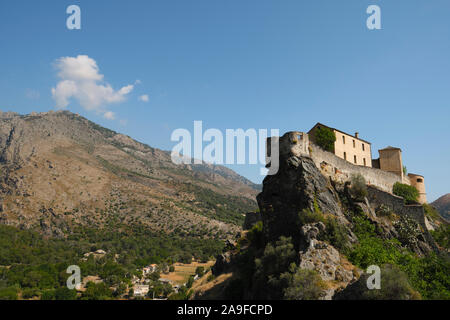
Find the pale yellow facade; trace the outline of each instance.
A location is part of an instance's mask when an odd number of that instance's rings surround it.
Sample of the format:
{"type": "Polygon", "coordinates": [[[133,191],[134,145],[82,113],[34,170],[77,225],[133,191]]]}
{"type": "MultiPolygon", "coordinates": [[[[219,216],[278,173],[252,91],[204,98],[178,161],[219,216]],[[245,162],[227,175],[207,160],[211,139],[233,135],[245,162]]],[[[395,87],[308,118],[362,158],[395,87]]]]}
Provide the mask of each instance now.
{"type": "Polygon", "coordinates": [[[336,136],[336,140],[334,144],[334,154],[339,157],[355,165],[365,166],[368,167],[372,167],[372,160],[371,145],[370,143],[359,138],[358,132],[354,136],[333,128],[328,127],[322,124],[318,123],[308,132],[313,135],[315,130],[321,127],[326,127],[330,129],[334,132],[336,136]]]}
{"type": "Polygon", "coordinates": [[[335,149],[335,155],[354,164],[368,167],[372,167],[371,144],[361,140],[353,136],[334,130],[336,136],[335,149]]]}

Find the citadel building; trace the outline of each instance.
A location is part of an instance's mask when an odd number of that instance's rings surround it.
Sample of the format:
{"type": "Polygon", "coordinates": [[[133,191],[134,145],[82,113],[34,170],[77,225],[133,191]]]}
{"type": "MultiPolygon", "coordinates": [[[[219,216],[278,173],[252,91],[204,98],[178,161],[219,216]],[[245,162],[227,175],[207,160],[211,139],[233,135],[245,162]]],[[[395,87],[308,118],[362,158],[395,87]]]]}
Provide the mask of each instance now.
{"type": "MultiPolygon", "coordinates": [[[[289,132],[279,139],[280,155],[284,153],[289,153],[311,157],[323,174],[332,178],[336,181],[344,182],[350,179],[353,174],[359,174],[363,175],[369,185],[373,185],[384,191],[392,193],[393,185],[398,182],[414,186],[419,192],[419,197],[418,201],[423,204],[427,202],[424,177],[420,175],[411,173],[406,176],[402,161],[402,152],[400,148],[390,146],[379,151],[379,159],[372,159],[372,147],[371,143],[360,138],[357,132],[353,135],[320,123],[317,123],[308,133],[300,132],[289,132]],[[334,152],[325,151],[315,144],[315,133],[320,128],[329,128],[336,134],[336,140],[334,144],[334,152]]],[[[267,147],[270,148],[270,138],[269,138],[267,147]]]]}

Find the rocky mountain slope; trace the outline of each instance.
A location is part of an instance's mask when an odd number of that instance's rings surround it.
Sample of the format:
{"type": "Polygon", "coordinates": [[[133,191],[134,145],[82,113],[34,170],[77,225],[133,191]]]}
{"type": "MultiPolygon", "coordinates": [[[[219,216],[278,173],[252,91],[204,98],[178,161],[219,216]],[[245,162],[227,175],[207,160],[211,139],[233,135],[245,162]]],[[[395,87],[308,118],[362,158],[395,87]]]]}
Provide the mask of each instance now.
{"type": "Polygon", "coordinates": [[[240,230],[244,213],[256,207],[255,197],[258,191],[258,186],[225,167],[208,165],[176,165],[172,163],[169,153],[138,142],[129,137],[102,127],[78,115],[64,111],[22,115],[0,112],[0,223],[28,229],[36,229],[49,236],[63,237],[79,226],[98,228],[126,225],[141,225],[153,231],[223,239],[233,236],[240,230]]]}
{"type": "Polygon", "coordinates": [[[216,277],[214,285],[208,284],[196,288],[194,298],[199,299],[405,299],[431,298],[450,299],[448,249],[439,247],[430,232],[445,222],[427,213],[422,205],[405,205],[404,199],[365,184],[364,179],[355,179],[342,184],[326,178],[310,157],[288,154],[280,157],[280,168],[277,174],[265,178],[262,191],[257,197],[260,212],[249,213],[245,222],[246,232],[234,243],[229,243],[226,251],[218,256],[212,272],[216,277]],[[370,291],[366,285],[368,275],[365,270],[373,264],[381,269],[383,285],[381,290],[370,291]]]}
{"type": "Polygon", "coordinates": [[[450,193],[449,193],[445,195],[436,200],[432,203],[430,204],[433,206],[438,210],[442,217],[443,217],[447,220],[450,221],[450,193]]]}

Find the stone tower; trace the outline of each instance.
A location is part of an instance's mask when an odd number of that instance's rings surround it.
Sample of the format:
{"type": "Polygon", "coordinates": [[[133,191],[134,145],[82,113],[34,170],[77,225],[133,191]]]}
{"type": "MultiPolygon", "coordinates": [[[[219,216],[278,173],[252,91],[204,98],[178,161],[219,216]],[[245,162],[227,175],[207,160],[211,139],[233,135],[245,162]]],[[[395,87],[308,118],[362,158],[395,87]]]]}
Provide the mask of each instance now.
{"type": "Polygon", "coordinates": [[[404,177],[403,169],[401,149],[389,146],[389,147],[379,150],[379,164],[381,170],[391,172],[401,177],[401,181],[403,181],[403,175],[404,177]]]}
{"type": "Polygon", "coordinates": [[[408,176],[411,186],[414,186],[419,192],[419,197],[418,201],[422,204],[427,203],[427,200],[425,186],[424,177],[420,175],[409,173],[408,176]]]}

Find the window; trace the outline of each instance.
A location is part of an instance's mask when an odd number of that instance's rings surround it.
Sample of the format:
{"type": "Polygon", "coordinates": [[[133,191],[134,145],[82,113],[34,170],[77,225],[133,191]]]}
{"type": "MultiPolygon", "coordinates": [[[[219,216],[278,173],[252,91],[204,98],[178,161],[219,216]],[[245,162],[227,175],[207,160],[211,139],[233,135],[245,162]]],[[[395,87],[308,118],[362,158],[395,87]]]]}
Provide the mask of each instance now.
{"type": "Polygon", "coordinates": [[[355,154],[354,159],[354,163],[357,164],[357,158],[355,154]]]}
{"type": "Polygon", "coordinates": [[[302,140],[302,135],[300,134],[298,134],[297,137],[298,140],[302,140]]]}
{"type": "Polygon", "coordinates": [[[366,166],[366,159],[364,157],[363,160],[364,166],[366,166]]]}
{"type": "Polygon", "coordinates": [[[355,149],[356,145],[355,140],[353,140],[353,146],[355,149]]]}
{"type": "Polygon", "coordinates": [[[345,144],[345,136],[344,135],[342,136],[343,144],[345,144]]]}
{"type": "Polygon", "coordinates": [[[419,183],[423,183],[423,179],[418,178],[417,181],[419,183]]]}
{"type": "Polygon", "coordinates": [[[345,151],[344,154],[344,160],[347,160],[347,155],[345,151]]]}
{"type": "Polygon", "coordinates": [[[362,150],[365,151],[365,146],[363,142],[362,146],[362,150]]]}

